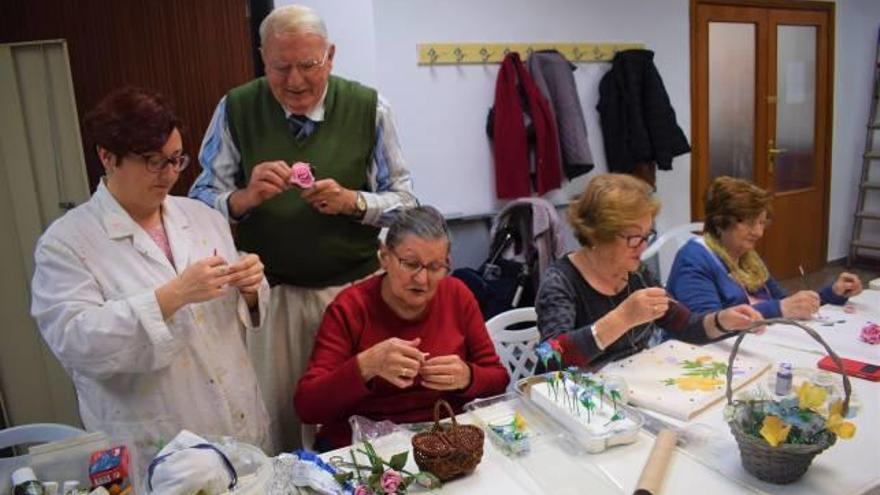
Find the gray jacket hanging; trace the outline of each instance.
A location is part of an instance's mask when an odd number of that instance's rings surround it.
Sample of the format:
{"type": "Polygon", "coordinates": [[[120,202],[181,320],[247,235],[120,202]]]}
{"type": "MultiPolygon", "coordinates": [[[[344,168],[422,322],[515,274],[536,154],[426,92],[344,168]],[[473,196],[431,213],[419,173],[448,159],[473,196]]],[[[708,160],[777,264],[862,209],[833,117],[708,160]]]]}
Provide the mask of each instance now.
{"type": "Polygon", "coordinates": [[[572,72],[577,69],[556,50],[544,50],[535,52],[528,58],[527,67],[536,85],[549,102],[557,124],[561,158],[564,172],[568,180],[593,170],[594,164],[588,142],[586,125],[574,78],[572,72]]]}

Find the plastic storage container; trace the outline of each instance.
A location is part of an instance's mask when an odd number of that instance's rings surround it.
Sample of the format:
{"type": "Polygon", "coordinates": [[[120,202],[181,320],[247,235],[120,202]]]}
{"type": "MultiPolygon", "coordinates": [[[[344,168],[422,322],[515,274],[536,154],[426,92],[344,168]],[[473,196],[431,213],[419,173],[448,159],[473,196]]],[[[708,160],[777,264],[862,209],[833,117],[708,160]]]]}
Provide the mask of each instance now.
{"type": "Polygon", "coordinates": [[[533,445],[546,439],[546,432],[552,427],[542,413],[536,410],[516,393],[509,392],[498,396],[474,400],[464,406],[464,410],[470,413],[475,422],[482,427],[490,441],[507,456],[521,456],[530,453],[533,445]],[[517,415],[521,418],[518,422],[517,415]]]}
{"type": "MultiPolygon", "coordinates": [[[[595,417],[590,417],[579,399],[573,399],[577,394],[573,388],[568,390],[568,395],[555,404],[545,396],[541,397],[535,388],[545,385],[556,372],[552,372],[523,379],[516,383],[516,391],[555,422],[558,426],[575,445],[588,453],[599,453],[614,445],[627,444],[636,441],[638,434],[644,423],[644,416],[637,410],[625,404],[627,398],[621,393],[621,400],[611,403],[610,396],[603,394],[601,400],[596,393],[592,398],[595,417]],[[620,418],[615,419],[616,423],[608,427],[612,416],[620,414],[620,418]]],[[[580,374],[600,383],[612,384],[625,390],[625,386],[620,379],[587,374],[580,374]]],[[[560,395],[565,393],[561,388],[557,391],[560,395]]]]}
{"type": "Polygon", "coordinates": [[[252,445],[236,441],[229,438],[218,439],[214,438],[210,439],[227,457],[237,472],[238,478],[238,483],[235,488],[228,493],[232,495],[265,495],[272,480],[274,470],[271,459],[264,454],[262,450],[252,445]]]}

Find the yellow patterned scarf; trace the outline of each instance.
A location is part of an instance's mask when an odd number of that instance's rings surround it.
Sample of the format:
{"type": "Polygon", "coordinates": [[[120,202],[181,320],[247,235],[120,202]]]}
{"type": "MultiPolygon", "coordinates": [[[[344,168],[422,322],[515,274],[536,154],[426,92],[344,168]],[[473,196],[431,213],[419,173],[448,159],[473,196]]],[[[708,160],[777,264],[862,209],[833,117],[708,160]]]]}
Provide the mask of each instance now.
{"type": "Polygon", "coordinates": [[[710,234],[706,233],[703,238],[707,247],[721,259],[729,271],[732,277],[750,293],[754,293],[764,286],[769,278],[769,272],[759,255],[755,250],[750,250],[740,258],[739,264],[736,263],[718,239],[710,234]]]}

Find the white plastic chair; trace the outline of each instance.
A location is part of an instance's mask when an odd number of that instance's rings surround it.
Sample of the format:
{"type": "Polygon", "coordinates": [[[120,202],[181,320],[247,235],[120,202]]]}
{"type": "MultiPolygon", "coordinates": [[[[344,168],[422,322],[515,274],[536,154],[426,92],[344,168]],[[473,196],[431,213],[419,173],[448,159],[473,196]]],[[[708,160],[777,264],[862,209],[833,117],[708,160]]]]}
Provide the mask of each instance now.
{"type": "Polygon", "coordinates": [[[671,265],[665,266],[659,262],[660,258],[660,251],[668,244],[672,243],[675,250],[672,255],[680,249],[688,240],[702,232],[704,226],[703,222],[696,222],[677,226],[664,232],[642,253],[640,257],[643,262],[647,262],[654,257],[658,257],[658,262],[660,282],[665,285],[671,270],[671,265]]]}
{"type": "MultiPolygon", "coordinates": [[[[86,434],[87,432],[69,425],[48,423],[35,423],[11,427],[0,431],[0,449],[29,444],[36,444],[52,442],[86,434]]],[[[25,454],[12,457],[0,458],[0,492],[4,491],[13,470],[30,464],[30,455],[25,454]]]]}
{"type": "Polygon", "coordinates": [[[316,436],[319,425],[314,424],[310,424],[302,423],[301,426],[301,439],[302,449],[310,451],[314,451],[316,436]]]}
{"type": "Polygon", "coordinates": [[[528,307],[514,309],[498,314],[486,322],[487,329],[502,363],[508,370],[511,376],[511,381],[508,388],[512,389],[516,382],[522,378],[532,376],[538,359],[533,349],[541,337],[536,325],[537,317],[534,307],[528,307]],[[533,325],[523,329],[509,329],[512,325],[529,324],[533,325]]]}

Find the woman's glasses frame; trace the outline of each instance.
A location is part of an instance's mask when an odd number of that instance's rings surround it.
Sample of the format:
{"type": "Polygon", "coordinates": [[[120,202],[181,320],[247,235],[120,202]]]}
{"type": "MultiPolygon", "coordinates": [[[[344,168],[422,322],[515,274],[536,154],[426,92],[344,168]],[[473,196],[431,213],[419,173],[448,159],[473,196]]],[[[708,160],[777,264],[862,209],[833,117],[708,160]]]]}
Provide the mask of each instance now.
{"type": "Polygon", "coordinates": [[[639,234],[632,235],[616,234],[621,238],[625,240],[627,247],[634,249],[638,248],[644,243],[649,246],[657,237],[657,233],[653,228],[643,235],[639,234]]]}
{"type": "Polygon", "coordinates": [[[191,161],[190,156],[186,154],[174,155],[167,157],[160,154],[151,153],[137,155],[143,160],[146,170],[152,173],[160,173],[170,166],[176,172],[180,172],[187,168],[191,161]]]}
{"type": "Polygon", "coordinates": [[[392,248],[387,251],[397,260],[400,267],[409,274],[414,277],[418,275],[422,270],[426,271],[428,276],[432,278],[439,279],[444,277],[449,274],[450,268],[449,259],[447,258],[446,262],[433,262],[425,264],[420,261],[401,257],[392,248]]]}

